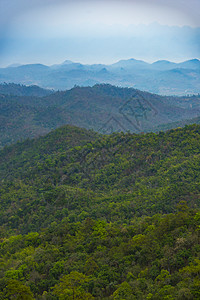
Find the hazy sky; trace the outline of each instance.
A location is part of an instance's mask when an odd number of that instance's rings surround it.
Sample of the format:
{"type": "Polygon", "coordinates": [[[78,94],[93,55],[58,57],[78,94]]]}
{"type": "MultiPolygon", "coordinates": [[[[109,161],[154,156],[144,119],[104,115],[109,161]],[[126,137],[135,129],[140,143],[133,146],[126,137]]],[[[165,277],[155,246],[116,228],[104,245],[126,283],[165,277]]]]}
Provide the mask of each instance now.
{"type": "Polygon", "coordinates": [[[0,66],[5,66],[14,63],[33,63],[40,62],[46,64],[60,63],[64,60],[69,59],[86,63],[111,63],[120,59],[133,58],[151,61],[159,59],[182,60],[196,57],[199,58],[200,42],[200,0],[100,0],[22,0],[0,0],[0,66]]]}

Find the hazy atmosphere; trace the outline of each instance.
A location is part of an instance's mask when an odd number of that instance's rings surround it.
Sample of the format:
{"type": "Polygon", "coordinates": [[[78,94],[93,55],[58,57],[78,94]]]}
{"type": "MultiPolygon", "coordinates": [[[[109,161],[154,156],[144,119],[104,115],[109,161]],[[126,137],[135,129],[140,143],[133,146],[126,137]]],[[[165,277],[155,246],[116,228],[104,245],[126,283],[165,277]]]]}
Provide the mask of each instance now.
{"type": "Polygon", "coordinates": [[[18,63],[22,64],[31,63],[41,63],[49,65],[62,62],[67,59],[78,62],[91,64],[96,63],[112,63],[122,59],[134,58],[152,62],[161,59],[165,59],[178,62],[193,58],[200,58],[200,2],[196,0],[186,1],[187,0],[167,1],[160,0],[124,1],[101,1],[95,0],[91,1],[45,0],[40,1],[36,0],[0,0],[0,66],[4,67],[10,64],[18,63]]]}
{"type": "Polygon", "coordinates": [[[0,0],[0,300],[170,300],[187,300],[200,299],[200,77],[200,0],[0,0]]]}

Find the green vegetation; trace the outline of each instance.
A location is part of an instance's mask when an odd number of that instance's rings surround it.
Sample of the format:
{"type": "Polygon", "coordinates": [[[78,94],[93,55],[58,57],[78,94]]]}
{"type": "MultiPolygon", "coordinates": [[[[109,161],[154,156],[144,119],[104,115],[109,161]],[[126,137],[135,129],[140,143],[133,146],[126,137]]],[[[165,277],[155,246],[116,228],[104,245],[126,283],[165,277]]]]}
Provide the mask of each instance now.
{"type": "Polygon", "coordinates": [[[0,150],[0,230],[1,234],[0,253],[0,299],[50,299],[54,300],[75,299],[102,299],[109,300],[150,299],[154,300],[171,299],[200,299],[200,248],[199,244],[200,230],[200,125],[191,125],[165,132],[143,134],[117,133],[102,135],[72,126],[65,126],[54,131],[43,137],[18,143],[0,150]]]}

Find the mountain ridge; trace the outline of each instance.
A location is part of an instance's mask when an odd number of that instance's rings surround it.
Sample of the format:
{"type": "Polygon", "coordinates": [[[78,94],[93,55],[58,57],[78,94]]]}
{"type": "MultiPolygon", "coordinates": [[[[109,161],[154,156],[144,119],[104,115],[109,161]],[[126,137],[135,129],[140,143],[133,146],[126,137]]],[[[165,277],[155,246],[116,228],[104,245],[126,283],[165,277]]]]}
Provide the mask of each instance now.
{"type": "Polygon", "coordinates": [[[11,83],[2,83],[4,84],[0,84],[0,94],[6,95],[21,96],[36,96],[41,97],[49,95],[54,92],[51,90],[49,90],[41,88],[36,85],[29,85],[29,86],[17,84],[11,83]]]}
{"type": "MultiPolygon", "coordinates": [[[[0,132],[1,142],[0,147],[24,138],[31,138],[45,134],[54,129],[66,124],[74,125],[108,134],[114,131],[129,131],[137,133],[142,132],[157,131],[158,126],[170,123],[194,118],[200,116],[200,107],[199,96],[187,97],[165,97],[141,91],[131,88],[116,87],[108,84],[97,84],[92,87],[81,87],[77,86],[67,91],[58,91],[43,97],[27,96],[27,88],[23,87],[25,96],[4,95],[0,95],[0,117],[1,115],[0,132]]],[[[17,90],[22,87],[10,85],[17,90]]],[[[5,87],[9,88],[10,84],[5,87]]]]}
{"type": "Polygon", "coordinates": [[[13,82],[28,85],[38,85],[44,88],[59,90],[65,90],[71,88],[75,85],[79,85],[83,86],[105,83],[122,86],[123,87],[134,87],[134,88],[164,95],[175,95],[198,94],[200,90],[199,81],[200,83],[200,61],[196,58],[179,63],[175,63],[163,60],[152,63],[148,63],[144,61],[131,58],[126,60],[121,60],[115,63],[109,65],[103,64],[96,64],[90,65],[78,63],[79,62],[66,61],[60,64],[50,66],[46,66],[41,64],[31,64],[7,68],[0,68],[0,82],[13,82]],[[169,74],[169,70],[181,69],[180,74],[173,74],[173,72],[169,74]],[[106,74],[99,71],[103,69],[107,69],[106,74]]]}

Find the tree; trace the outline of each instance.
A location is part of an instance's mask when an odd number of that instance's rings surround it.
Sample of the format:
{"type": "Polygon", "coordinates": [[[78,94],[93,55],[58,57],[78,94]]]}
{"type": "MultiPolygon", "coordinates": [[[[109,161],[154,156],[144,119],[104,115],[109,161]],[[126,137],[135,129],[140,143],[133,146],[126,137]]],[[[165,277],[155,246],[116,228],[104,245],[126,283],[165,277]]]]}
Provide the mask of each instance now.
{"type": "Polygon", "coordinates": [[[85,290],[87,288],[83,285],[89,281],[89,278],[85,275],[81,273],[74,271],[69,274],[62,277],[59,284],[55,285],[56,286],[52,289],[54,290],[54,294],[58,296],[59,300],[90,300],[94,299],[92,295],[85,290]]]}
{"type": "Polygon", "coordinates": [[[32,300],[34,299],[33,296],[32,292],[31,292],[29,287],[26,286],[21,282],[17,280],[9,280],[7,283],[6,287],[4,291],[6,295],[6,299],[7,298],[11,300],[13,299],[18,300],[32,300]]]}
{"type": "Polygon", "coordinates": [[[114,295],[113,293],[114,300],[132,300],[136,299],[132,292],[131,286],[126,282],[126,281],[122,283],[114,293],[114,295]]]}

